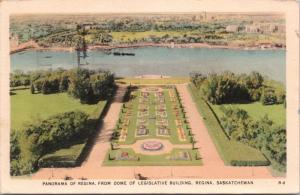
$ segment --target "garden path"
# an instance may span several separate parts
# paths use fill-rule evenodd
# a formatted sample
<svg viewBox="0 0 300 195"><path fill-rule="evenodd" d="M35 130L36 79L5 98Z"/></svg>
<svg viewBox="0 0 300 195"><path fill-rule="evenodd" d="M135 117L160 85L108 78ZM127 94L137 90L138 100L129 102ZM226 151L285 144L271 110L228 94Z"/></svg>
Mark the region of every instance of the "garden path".
<svg viewBox="0 0 300 195"><path fill-rule="evenodd" d="M197 147L201 156L203 164L206 165L213 165L224 166L224 164L217 151L203 121L191 96L188 90L187 85L178 85L176 86L182 100L183 107L185 108L187 118L189 122L196 141L195 147Z"/></svg>

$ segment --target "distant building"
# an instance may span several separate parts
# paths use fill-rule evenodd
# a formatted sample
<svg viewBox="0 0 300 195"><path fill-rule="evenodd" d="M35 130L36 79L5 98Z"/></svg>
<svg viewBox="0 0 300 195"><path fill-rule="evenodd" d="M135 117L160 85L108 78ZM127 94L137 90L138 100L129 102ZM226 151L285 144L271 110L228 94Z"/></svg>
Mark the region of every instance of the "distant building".
<svg viewBox="0 0 300 195"><path fill-rule="evenodd" d="M258 26L254 25L246 25L245 28L245 32L250 33L256 33L260 32L260 30Z"/></svg>
<svg viewBox="0 0 300 195"><path fill-rule="evenodd" d="M266 34L271 33L272 33L274 29L274 25L270 24L259 24L259 28L258 26L259 30L259 32L262 33Z"/></svg>
<svg viewBox="0 0 300 195"><path fill-rule="evenodd" d="M93 25L94 24L83 24L83 28L86 30L92 29Z"/></svg>
<svg viewBox="0 0 300 195"><path fill-rule="evenodd" d="M275 25L275 32L281 33L285 33L286 31L286 26L282 24L278 25Z"/></svg>
<svg viewBox="0 0 300 195"><path fill-rule="evenodd" d="M65 27L67 29L75 29L76 27L76 25L74 24L66 24Z"/></svg>
<svg viewBox="0 0 300 195"><path fill-rule="evenodd" d="M19 44L19 40L18 36L11 36L10 39L10 48L14 48L18 46Z"/></svg>
<svg viewBox="0 0 300 195"><path fill-rule="evenodd" d="M264 34L277 33L275 32L281 33L285 33L285 25L278 25L270 23L262 23L258 24L254 24L246 25L244 31L247 33L260 33Z"/></svg>
<svg viewBox="0 0 300 195"><path fill-rule="evenodd" d="M239 26L237 25L229 25L226 27L226 31L229 32L238 32L239 30Z"/></svg>

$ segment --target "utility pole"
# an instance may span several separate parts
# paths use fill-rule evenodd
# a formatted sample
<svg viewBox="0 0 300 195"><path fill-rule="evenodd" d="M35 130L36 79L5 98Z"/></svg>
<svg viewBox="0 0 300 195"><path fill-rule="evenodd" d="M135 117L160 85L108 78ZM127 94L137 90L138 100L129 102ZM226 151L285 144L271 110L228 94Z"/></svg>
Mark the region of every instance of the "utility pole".
<svg viewBox="0 0 300 195"><path fill-rule="evenodd" d="M77 67L79 68L81 64L81 58L85 59L87 56L87 47L85 39L85 37L87 33L84 26L82 25L77 25L76 29L77 31L78 39L76 44L76 48L75 48L77 55ZM82 51L83 55L81 57L81 53Z"/></svg>

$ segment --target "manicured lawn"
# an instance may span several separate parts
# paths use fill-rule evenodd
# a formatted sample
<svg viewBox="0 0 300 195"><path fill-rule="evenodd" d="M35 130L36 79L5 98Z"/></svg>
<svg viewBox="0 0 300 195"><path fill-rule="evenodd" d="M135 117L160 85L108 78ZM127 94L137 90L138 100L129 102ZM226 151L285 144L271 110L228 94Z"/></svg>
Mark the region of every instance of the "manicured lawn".
<svg viewBox="0 0 300 195"><path fill-rule="evenodd" d="M169 78L156 79L138 78L122 78L116 79L117 84L118 83L127 84L160 84L164 85L173 84L181 84L190 82L188 77L171 77Z"/></svg>
<svg viewBox="0 0 300 195"><path fill-rule="evenodd" d="M56 151L52 153L46 155L42 157L39 161L39 167L51 167L48 165L52 165L55 167L72 167L77 165L77 160L81 154L85 146L85 142L82 142L84 143L73 145L68 148L64 148Z"/></svg>
<svg viewBox="0 0 300 195"><path fill-rule="evenodd" d="M199 155L197 150L187 149L173 149L170 154L156 155L147 155L139 154L135 153L132 149L119 149L115 150L109 150L103 163L106 166L172 166L179 165L177 166L185 165L189 165L198 166L202 165L202 162ZM170 157L178 156L180 152L188 152L190 159L188 160L171 160L167 158ZM123 152L127 152L130 158L131 157L135 157L137 159L133 160L112 160L114 158L115 158ZM109 155L111 159L111 160L109 160Z"/></svg>
<svg viewBox="0 0 300 195"><path fill-rule="evenodd" d="M223 160L227 165L231 165L233 161L248 162L259 162L258 164L264 165L269 164L268 161L260 151L256 149L236 141L230 140L226 135L209 106L198 94L197 90L194 86L190 85L189 88L191 94L197 106L198 110L203 118L206 126L211 137L217 149L219 154Z"/></svg>
<svg viewBox="0 0 300 195"><path fill-rule="evenodd" d="M14 90L15 95L11 95L11 128L18 130L22 128L24 123L30 123L37 119L43 119L47 118L52 115L59 113L71 111L75 110L79 110L85 112L91 116L97 113L101 113L107 101L102 101L97 104L91 105L85 104L81 104L79 101L68 96L67 93L61 93L45 95L41 94L31 94L29 90Z"/></svg>
<svg viewBox="0 0 300 195"><path fill-rule="evenodd" d="M234 108L238 108L246 110L250 117L251 117L255 120L258 120L266 115L277 124L280 125L285 125L286 123L286 111L283 105L284 104L272 105L265 106L258 102L253 102L255 103L243 104L230 104L214 105L210 104L214 111L218 117L219 118L223 116L223 113L220 108L223 106L226 108L230 107Z"/></svg>

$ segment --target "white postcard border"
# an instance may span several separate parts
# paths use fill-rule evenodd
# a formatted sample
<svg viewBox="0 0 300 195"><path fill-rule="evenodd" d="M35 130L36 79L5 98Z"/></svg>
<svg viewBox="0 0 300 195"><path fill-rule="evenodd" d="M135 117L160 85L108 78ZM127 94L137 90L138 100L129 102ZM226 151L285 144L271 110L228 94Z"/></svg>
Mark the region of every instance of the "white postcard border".
<svg viewBox="0 0 300 195"><path fill-rule="evenodd" d="M0 4L0 23L1 27L0 36L0 103L1 155L1 169L0 188L3 193L289 193L296 193L299 189L299 83L299 33L299 9L296 1L256 0L213 0L142 0L76 0L30 0L20 1L16 0L8 1L3 0ZM179 13L204 12L271 12L284 13L286 17L286 41L287 49L286 62L287 106L287 157L288 161L287 170L287 175L285 179L248 179L245 181L253 181L254 185L192 185L194 186L170 185L166 186L162 185L138 185L136 179L135 184L123 186L115 185L106 186L98 185L92 185L82 186L69 184L68 186L44 186L42 180L11 179L9 175L9 140L10 118L9 79L10 66L9 47L9 16L13 14L64 14L95 13ZM284 185L278 183L282 181L286 181ZM210 181L200 179L197 181ZM134 180L127 180L128 183Z"/></svg>

